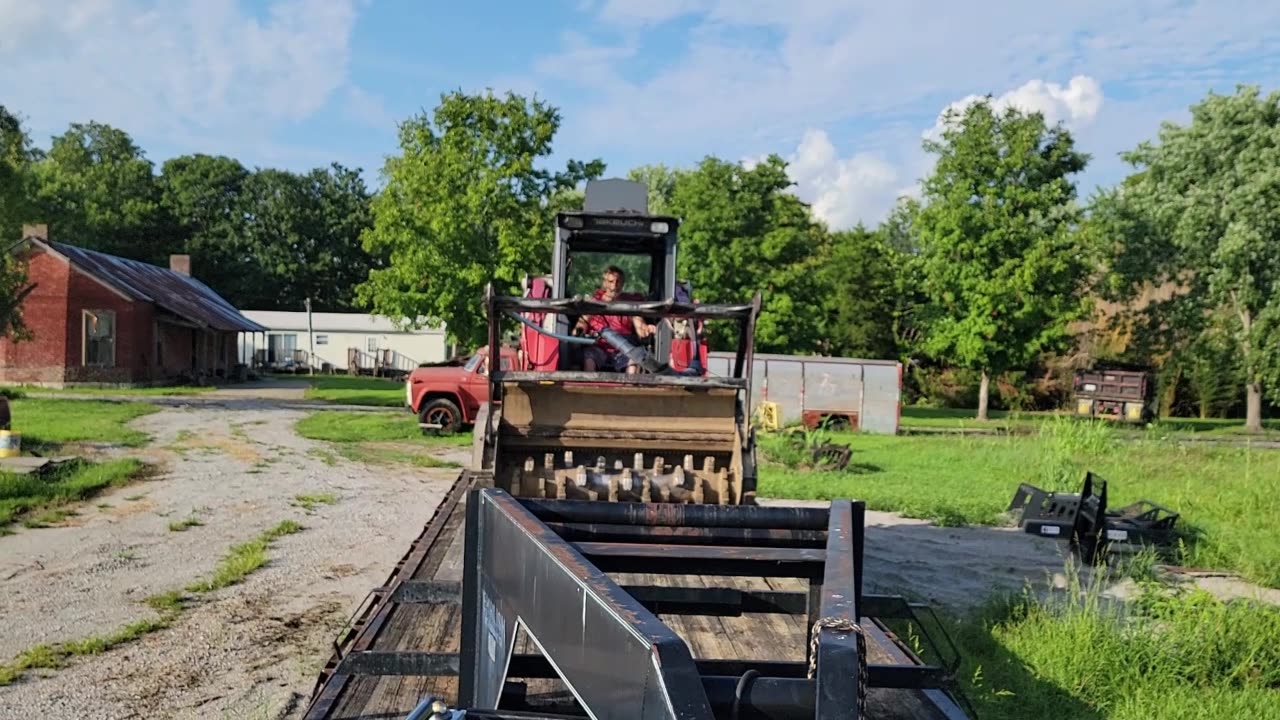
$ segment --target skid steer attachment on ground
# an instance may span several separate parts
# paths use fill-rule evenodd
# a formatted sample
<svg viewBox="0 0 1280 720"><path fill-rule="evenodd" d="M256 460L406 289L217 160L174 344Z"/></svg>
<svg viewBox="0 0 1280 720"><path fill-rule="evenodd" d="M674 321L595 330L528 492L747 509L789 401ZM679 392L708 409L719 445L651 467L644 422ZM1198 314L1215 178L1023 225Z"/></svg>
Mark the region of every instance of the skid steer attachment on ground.
<svg viewBox="0 0 1280 720"><path fill-rule="evenodd" d="M1019 486L1008 508L1009 512L1021 511L1018 523L1027 533L1052 537L1066 537L1070 548L1085 562L1092 564L1107 557L1118 546L1130 549L1148 546L1165 547L1175 539L1174 526L1179 516L1176 512L1147 500L1141 500L1115 510L1108 509L1108 486L1107 481L1089 470L1086 474L1081 493L1050 492L1025 483ZM1095 493L1095 480L1099 488Z"/></svg>

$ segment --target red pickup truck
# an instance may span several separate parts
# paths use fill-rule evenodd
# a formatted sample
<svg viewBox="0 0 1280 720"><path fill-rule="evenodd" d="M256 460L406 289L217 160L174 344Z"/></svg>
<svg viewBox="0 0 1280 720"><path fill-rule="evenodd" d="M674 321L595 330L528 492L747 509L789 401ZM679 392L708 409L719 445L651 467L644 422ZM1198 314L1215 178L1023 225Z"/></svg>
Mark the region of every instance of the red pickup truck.
<svg viewBox="0 0 1280 720"><path fill-rule="evenodd" d="M488 347L482 347L473 354L459 360L421 366L414 369L406 379L406 407L417 415L422 426L446 433L452 433L473 424L480 405L488 401ZM503 347L500 352L501 370L509 370L518 366L518 355L515 349Z"/></svg>

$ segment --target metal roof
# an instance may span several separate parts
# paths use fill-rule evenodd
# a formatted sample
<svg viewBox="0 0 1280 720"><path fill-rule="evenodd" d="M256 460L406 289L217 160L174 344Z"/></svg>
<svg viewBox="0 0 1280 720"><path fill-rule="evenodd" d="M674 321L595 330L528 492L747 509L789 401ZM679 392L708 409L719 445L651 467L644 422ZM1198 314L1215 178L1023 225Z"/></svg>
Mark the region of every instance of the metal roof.
<svg viewBox="0 0 1280 720"><path fill-rule="evenodd" d="M266 332L266 328L245 317L221 296L199 280L167 268L52 241L33 240L68 259L72 265L115 288L132 299L149 302L197 325L221 331L250 332Z"/></svg>

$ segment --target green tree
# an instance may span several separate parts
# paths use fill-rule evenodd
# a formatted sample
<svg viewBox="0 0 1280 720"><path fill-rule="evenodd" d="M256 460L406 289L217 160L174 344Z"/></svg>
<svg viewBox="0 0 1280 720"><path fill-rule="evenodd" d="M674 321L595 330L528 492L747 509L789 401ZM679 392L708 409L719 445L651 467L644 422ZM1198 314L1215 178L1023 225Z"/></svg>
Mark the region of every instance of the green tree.
<svg viewBox="0 0 1280 720"><path fill-rule="evenodd" d="M1280 92L1263 97L1257 87L1242 86L1232 95L1211 94L1191 108L1191 121L1188 125L1163 124L1156 142L1145 141L1122 157L1136 169L1108 200L1120 207L1111 210L1119 228L1110 279L1113 285L1135 291L1145 282L1173 282L1179 291L1161 307L1156 322L1166 327L1180 325L1201 328L1215 324L1232 335L1244 369L1247 430L1260 432L1264 386L1280 402L1280 168Z"/></svg>
<svg viewBox="0 0 1280 720"><path fill-rule="evenodd" d="M670 213L675 184L682 171L670 168L662 164L638 166L629 171L627 176L630 180L645 183L648 193L648 212L655 215L664 215Z"/></svg>
<svg viewBox="0 0 1280 720"><path fill-rule="evenodd" d="M833 233L831 255L819 271L820 284L827 289L825 310L827 349L829 354L872 359L896 359L898 355L897 321L898 301L896 276L898 268L896 253L887 244L881 234L859 225L852 229Z"/></svg>
<svg viewBox="0 0 1280 720"><path fill-rule="evenodd" d="M23 223L31 219L31 202L33 189L32 166L38 155L20 119L0 104L0 241L7 244L17 240Z"/></svg>
<svg viewBox="0 0 1280 720"><path fill-rule="evenodd" d="M357 292L360 301L377 313L414 326L420 320L445 326L451 340L472 347L484 342L486 333L482 299L485 285L492 282L497 293L515 293L524 274L548 272L553 225L552 196L604 172L603 161L569 161L564 171L553 172L537 167L538 160L550 154L560 120L558 110L536 99L530 100L512 93L471 95L459 91L443 95L433 113L414 116L401 125L399 135L401 154L388 160L384 169L385 187L373 202L373 226L364 235L364 247L371 253L388 257L388 266L372 270Z"/></svg>
<svg viewBox="0 0 1280 720"><path fill-rule="evenodd" d="M988 98L968 106L963 112L948 111L942 139L925 141L925 149L938 157L936 167L924 184L923 203L912 225L921 243L923 289L929 301L921 318L924 351L957 366L980 372L978 419L986 420L991 376L1027 366L1042 353L1059 350L1071 342L1070 322L1084 316L1087 306L1082 298L1089 264L1074 230L1079 218L1071 175L1085 169L1089 156L1076 151L1071 134L1060 126L1048 128L1041 113L1024 113L1013 107L997 113Z"/></svg>
<svg viewBox="0 0 1280 720"><path fill-rule="evenodd" d="M316 311L346 311L354 308L354 289L378 263L362 249L360 235L370 224L370 194L358 172L336 164L301 174L277 169L248 170L233 158L196 155L171 159L163 166L164 205L187 239L184 249L192 255L192 273L239 307L272 310L299 310L309 297Z"/></svg>
<svg viewBox="0 0 1280 720"><path fill-rule="evenodd" d="M102 123L72 123L66 133L54 138L47 154L36 166L38 185L36 201L40 217L50 225L50 238L92 249L146 261L167 264L167 256L178 240L174 227L162 208L160 183L153 173L153 165L126 132Z"/></svg>
<svg viewBox="0 0 1280 720"><path fill-rule="evenodd" d="M883 223L875 231L888 248L901 255L915 255L921 250L918 236L913 227L913 223L921 208L920 201L912 197L904 196L899 198Z"/></svg>
<svg viewBox="0 0 1280 720"><path fill-rule="evenodd" d="M756 333L756 347L763 352L818 352L823 344L823 323L818 318L826 301L818 272L831 242L826 228L813 220L808 207L788 191L793 182L787 177L785 161L774 155L750 169L713 157L705 158L696 168L677 174L669 212L683 219L678 263L680 276L693 282L695 295L704 302L739 303L748 301L759 290L764 302ZM732 331L725 323L708 323L708 340L720 348L727 348Z"/></svg>
<svg viewBox="0 0 1280 720"><path fill-rule="evenodd" d="M31 288L27 283L25 269L11 251L20 239L21 227L24 221L30 219L31 205L31 165L37 155L19 118L0 104L0 336L18 340L27 339L31 336L23 321L21 309L22 301Z"/></svg>
<svg viewBox="0 0 1280 720"><path fill-rule="evenodd" d="M188 250L194 252L209 244L220 245L233 240L242 228L245 219L244 206L244 188L252 173L237 160L229 157L196 154L171 158L162 165L160 180L163 205L189 243Z"/></svg>

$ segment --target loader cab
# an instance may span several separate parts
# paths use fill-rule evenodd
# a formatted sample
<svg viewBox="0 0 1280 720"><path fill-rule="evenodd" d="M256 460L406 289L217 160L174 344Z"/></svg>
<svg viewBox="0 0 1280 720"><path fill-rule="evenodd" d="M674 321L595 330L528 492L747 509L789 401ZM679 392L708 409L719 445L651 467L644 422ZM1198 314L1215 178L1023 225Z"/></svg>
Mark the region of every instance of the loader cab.
<svg viewBox="0 0 1280 720"><path fill-rule="evenodd" d="M632 301L659 301L673 297L676 289L675 263L677 219L637 213L594 213L585 211L558 214L553 259L552 291L557 299L578 296L591 297L600 286L606 269L612 266L623 270L623 283L618 299ZM581 369L581 347L560 342L560 362L556 365L561 370ZM665 357L670 348L670 331L660 325L651 351L658 357ZM555 332L566 334L579 317L572 315L558 315Z"/></svg>
<svg viewBox="0 0 1280 720"><path fill-rule="evenodd" d="M562 212L556 215L551 276L526 280L525 294L530 297L563 299L577 296L590 297L599 288L605 270L614 265L623 271L624 281L620 299L635 301L662 301L677 295L676 254L679 220L674 217L648 214L647 209L647 188L641 183L622 180L604 180L588 182L582 211ZM525 356L521 366L531 370L582 370L581 347L527 331L524 338ZM578 316L561 314L529 319L558 334L568 334ZM671 346L670 328L660 325L650 351L658 357L667 357Z"/></svg>

